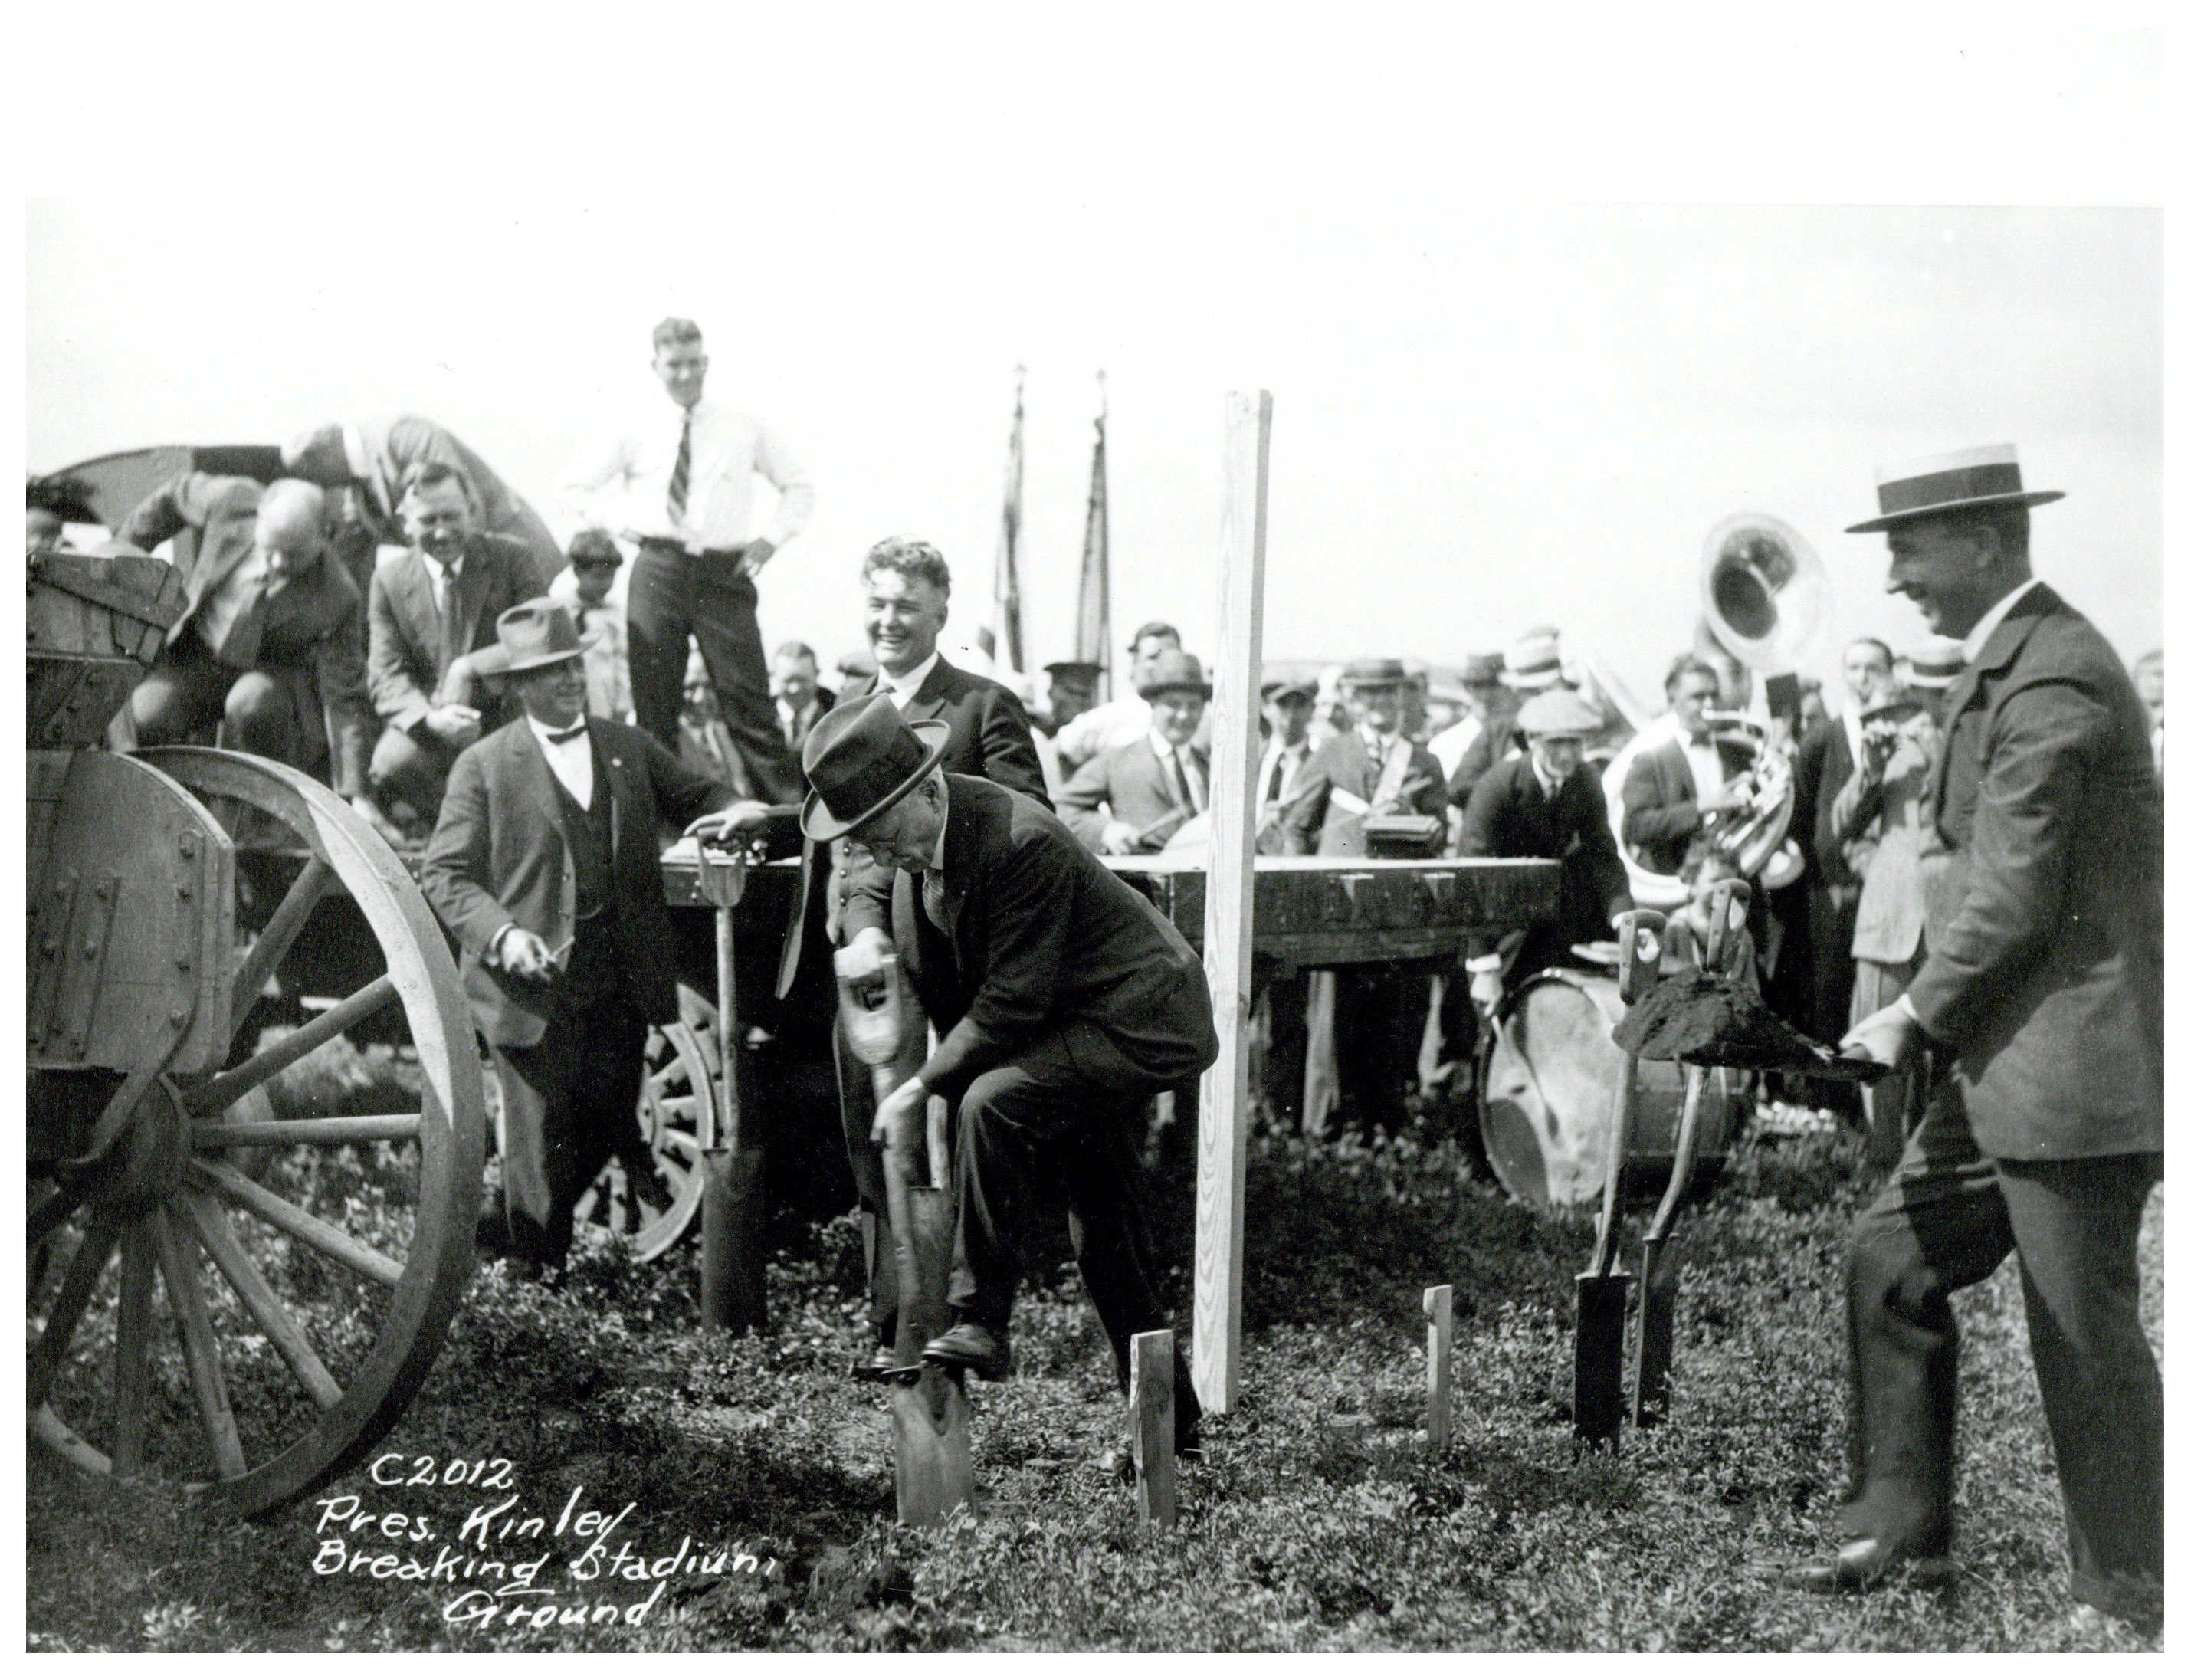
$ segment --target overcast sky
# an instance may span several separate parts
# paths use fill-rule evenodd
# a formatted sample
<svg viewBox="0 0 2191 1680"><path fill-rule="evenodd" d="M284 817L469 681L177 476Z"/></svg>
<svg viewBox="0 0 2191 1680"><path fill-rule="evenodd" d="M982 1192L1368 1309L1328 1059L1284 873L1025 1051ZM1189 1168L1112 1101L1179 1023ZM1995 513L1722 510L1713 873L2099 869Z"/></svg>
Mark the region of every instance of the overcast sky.
<svg viewBox="0 0 2191 1680"><path fill-rule="evenodd" d="M1909 642L1916 617L1881 594L1884 542L1841 532L1870 510L1875 464L1978 444L2015 441L2031 484L2070 493L2036 516L2036 564L2131 658L2160 639L2161 236L2159 211L1357 202L1322 192L1243 205L991 192L970 176L944 202L872 208L817 194L752 214L662 214L601 191L527 200L485 191L444 199L413 249L396 192L381 250L367 252L328 199L42 199L28 214L27 458L33 470L140 443L275 441L317 419L429 415L464 436L567 536L556 487L564 460L604 419L651 396L648 329L667 312L695 316L709 335L711 394L765 414L814 476L817 513L763 581L764 632L811 641L828 659L857 641L856 561L877 537L907 531L936 541L955 568L954 629L967 633L987 608L1016 363L1029 369L1023 589L1033 659L1067 655L1099 367L1110 381L1114 631L1164 616L1204 647L1213 635L1222 396L1230 388L1274 392L1266 656L1387 654L1446 662L1552 621L1648 695L1694 624L1697 558L1706 531L1738 510L1778 514L1817 545L1837 591L1833 642L1862 630Z"/></svg>

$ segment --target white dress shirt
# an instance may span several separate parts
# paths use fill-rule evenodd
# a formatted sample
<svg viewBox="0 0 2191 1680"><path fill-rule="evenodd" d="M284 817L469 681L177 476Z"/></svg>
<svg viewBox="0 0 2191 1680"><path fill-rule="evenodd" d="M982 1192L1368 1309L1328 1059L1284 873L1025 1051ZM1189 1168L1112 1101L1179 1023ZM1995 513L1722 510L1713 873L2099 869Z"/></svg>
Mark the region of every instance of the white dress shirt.
<svg viewBox="0 0 2191 1680"><path fill-rule="evenodd" d="M435 607L446 635L450 616L450 592L460 572L461 558L454 564L445 563L422 548L419 551L433 589Z"/></svg>
<svg viewBox="0 0 2191 1680"><path fill-rule="evenodd" d="M703 399L691 411L691 454L684 515L673 523L669 510L669 491L687 413L664 393L629 425L594 442L569 465L562 485L566 501L581 524L600 526L618 534L675 540L691 550L733 550L752 538L754 477L765 477L780 493L765 536L779 549L803 529L813 506L814 486L777 435L756 416Z"/></svg>
<svg viewBox="0 0 2191 1680"><path fill-rule="evenodd" d="M1190 813L1197 815L1206 810L1208 802L1206 781L1192 752L1183 755L1164 737L1152 728L1146 738L1164 769L1167 780L1176 791L1183 777Z"/></svg>
<svg viewBox="0 0 2191 1680"><path fill-rule="evenodd" d="M2034 578L2027 580L1998 601L1974 626L1962 643L1966 664L1975 664L1993 634L2019 601L2038 585L2040 579Z"/></svg>
<svg viewBox="0 0 2191 1680"><path fill-rule="evenodd" d="M582 809L590 809L594 793L594 768L589 732L582 726L579 733L565 741L551 740L549 727L528 714L526 721L537 737L552 772Z"/></svg>
<svg viewBox="0 0 2191 1680"><path fill-rule="evenodd" d="M929 657L902 676L895 676L878 667L877 684L902 712L915 696L941 658L940 650L930 653Z"/></svg>
<svg viewBox="0 0 2191 1680"><path fill-rule="evenodd" d="M1137 695L1127 695L1101 704L1080 715L1058 731L1054 740L1061 760L1075 769L1104 751L1130 744L1150 733L1153 714L1149 702Z"/></svg>
<svg viewBox="0 0 2191 1680"><path fill-rule="evenodd" d="M1312 750L1306 738L1289 746L1273 738L1266 747L1258 770L1256 795L1260 806L1283 805L1294 790L1302 769ZM1275 789L1272 786L1274 769L1278 778Z"/></svg>
<svg viewBox="0 0 2191 1680"><path fill-rule="evenodd" d="M1699 802L1721 791L1725 778L1716 744L1707 732L1701 744L1684 732L1681 736L1684 755L1689 765Z"/></svg>
<svg viewBox="0 0 2191 1680"><path fill-rule="evenodd" d="M1482 733L1483 726L1482 719L1471 713L1448 728L1431 737L1426 746L1439 764L1443 776L1449 779L1462 757Z"/></svg>

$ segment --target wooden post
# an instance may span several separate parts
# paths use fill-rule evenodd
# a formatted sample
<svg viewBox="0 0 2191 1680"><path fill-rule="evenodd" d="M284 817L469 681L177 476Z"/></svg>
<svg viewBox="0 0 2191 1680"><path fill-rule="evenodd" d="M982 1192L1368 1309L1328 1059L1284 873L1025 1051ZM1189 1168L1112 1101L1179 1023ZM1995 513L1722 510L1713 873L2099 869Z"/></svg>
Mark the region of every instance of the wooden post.
<svg viewBox="0 0 2191 1680"><path fill-rule="evenodd" d="M1135 1481L1142 1520L1153 1526L1169 1527L1176 1519L1175 1490L1173 1333L1168 1330L1137 1334L1131 1338L1130 1355Z"/></svg>
<svg viewBox="0 0 2191 1680"><path fill-rule="evenodd" d="M1444 1449L1449 1436L1453 1288L1448 1284L1426 1290L1423 1307L1428 1323L1426 1347L1428 1404L1426 1426L1428 1450L1434 1455Z"/></svg>
<svg viewBox="0 0 2191 1680"><path fill-rule="evenodd" d="M734 910L743 896L746 871L743 857L702 848L698 880L702 893L714 907L720 1079L718 1093L719 1148L703 1151L702 1254L702 1318L704 1326L741 1331L766 1329L765 1156L743 1127L738 1061L740 1043L736 991Z"/></svg>
<svg viewBox="0 0 2191 1680"><path fill-rule="evenodd" d="M1231 1410L1238 1392L1249 1089L1247 1031L1252 970L1254 879L1262 613L1272 396L1263 392L1227 395L1210 783L1210 820L1204 949L1220 1048L1217 1061L1202 1077L1199 1123L1192 1377L1203 1408L1214 1414Z"/></svg>

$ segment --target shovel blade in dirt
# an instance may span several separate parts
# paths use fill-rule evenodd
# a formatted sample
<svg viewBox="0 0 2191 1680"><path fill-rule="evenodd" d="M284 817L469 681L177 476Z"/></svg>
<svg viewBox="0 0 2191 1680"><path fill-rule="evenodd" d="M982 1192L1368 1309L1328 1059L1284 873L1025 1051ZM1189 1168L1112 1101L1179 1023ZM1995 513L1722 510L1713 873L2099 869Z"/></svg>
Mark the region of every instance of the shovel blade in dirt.
<svg viewBox="0 0 2191 1680"><path fill-rule="evenodd" d="M921 1361L921 1349L948 1324L946 1295L953 1240L953 1210L948 1192L908 1184L909 1164L903 1153L891 1149L885 1153L885 1170L892 1179L893 1236L898 1245L899 1305L895 1356L901 1369L919 1369L917 1381L892 1389L891 1399L899 1518L910 1526L935 1526L951 1511L973 1500L970 1411L960 1376Z"/></svg>
<svg viewBox="0 0 2191 1680"><path fill-rule="evenodd" d="M1639 1271L1640 1300L1637 1364L1632 1420L1638 1428L1654 1425L1665 1416L1680 1273L1680 1250L1668 1238L1647 1239L1643 1245Z"/></svg>
<svg viewBox="0 0 2191 1680"><path fill-rule="evenodd" d="M1574 1426L1577 1438L1586 1445L1604 1445L1617 1449L1624 1405L1624 1340L1630 1278L1626 1273L1615 1271L1598 1276L1585 1273L1577 1277Z"/></svg>

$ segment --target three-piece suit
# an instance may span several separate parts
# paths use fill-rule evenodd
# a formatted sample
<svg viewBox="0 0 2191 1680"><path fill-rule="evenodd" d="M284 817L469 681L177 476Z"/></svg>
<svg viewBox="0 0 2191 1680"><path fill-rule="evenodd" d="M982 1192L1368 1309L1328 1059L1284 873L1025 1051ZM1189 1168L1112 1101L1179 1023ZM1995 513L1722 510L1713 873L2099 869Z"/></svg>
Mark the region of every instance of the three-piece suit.
<svg viewBox="0 0 2191 1680"><path fill-rule="evenodd" d="M500 1074L504 1132L502 1241L515 1253L555 1263L568 1251L575 1202L612 1155L652 1171L636 1118L648 1026L678 1018L673 945L659 863L661 821L685 823L726 801L725 789L697 775L642 731L598 716L585 720L593 769L591 800L583 807L552 769L532 723L521 717L458 755L418 879L429 901L461 946L463 984ZM504 969L493 959L502 931L514 924L568 957L552 980L535 982Z"/></svg>

